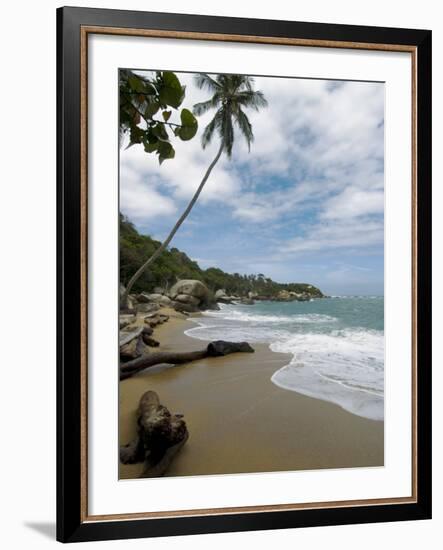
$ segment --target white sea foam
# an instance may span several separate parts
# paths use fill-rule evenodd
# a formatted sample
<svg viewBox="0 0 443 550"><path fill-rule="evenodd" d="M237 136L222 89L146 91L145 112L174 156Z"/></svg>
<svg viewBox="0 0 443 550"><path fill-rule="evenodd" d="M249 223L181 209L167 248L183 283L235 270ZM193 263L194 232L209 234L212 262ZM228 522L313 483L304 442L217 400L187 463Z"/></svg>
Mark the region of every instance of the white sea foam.
<svg viewBox="0 0 443 550"><path fill-rule="evenodd" d="M238 321L248 323L289 323L293 324L310 323L328 323L338 321L335 317L316 313L306 314L284 315L269 315L251 314L248 310L230 309L231 310L223 309L220 311L209 311L205 313L206 316L223 319L229 321Z"/></svg>
<svg viewBox="0 0 443 550"><path fill-rule="evenodd" d="M271 343L271 350L276 351L293 353L294 357L290 364L277 371L272 377L272 381L278 386L310 396L334 402L354 414L381 421L384 417L384 337L381 331L347 329L326 334L310 333L293 335L288 339Z"/></svg>
<svg viewBox="0 0 443 550"><path fill-rule="evenodd" d="M384 420L384 335L383 330L344 326L342 321L333 315L310 312L311 304L298 305L289 305L278 309L274 304L268 315L262 306L222 306L221 311L205 313L201 318L191 320L196 326L185 331L190 336L203 340L217 340L260 342L269 343L272 351L290 353L294 356L289 364L275 372L271 379L277 386L338 404L343 408L355 414L375 420ZM347 311L355 311L354 307Z"/></svg>

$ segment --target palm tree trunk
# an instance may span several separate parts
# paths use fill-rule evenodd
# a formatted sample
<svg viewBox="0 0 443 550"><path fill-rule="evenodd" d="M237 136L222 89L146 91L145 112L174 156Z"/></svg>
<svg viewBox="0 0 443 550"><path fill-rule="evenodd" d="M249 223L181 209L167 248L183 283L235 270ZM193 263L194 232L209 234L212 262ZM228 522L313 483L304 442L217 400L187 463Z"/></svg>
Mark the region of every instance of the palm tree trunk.
<svg viewBox="0 0 443 550"><path fill-rule="evenodd" d="M134 284L145 271L167 247L182 224L192 209L205 185L208 178L217 162L219 160L224 148L224 141L222 140L221 144L216 156L209 166L200 184L184 212L182 214L165 240L161 245L143 265L136 271L127 284L125 292L121 298L120 307L126 307L128 297Z"/></svg>

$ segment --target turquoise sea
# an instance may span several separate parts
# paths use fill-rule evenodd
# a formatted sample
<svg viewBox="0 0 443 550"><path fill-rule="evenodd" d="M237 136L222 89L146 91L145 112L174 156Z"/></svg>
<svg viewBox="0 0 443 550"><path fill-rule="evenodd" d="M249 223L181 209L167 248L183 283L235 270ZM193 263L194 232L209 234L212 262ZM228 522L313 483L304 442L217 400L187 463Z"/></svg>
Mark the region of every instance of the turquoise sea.
<svg viewBox="0 0 443 550"><path fill-rule="evenodd" d="M198 339L258 342L268 343L273 351L291 353L293 357L289 364L275 372L269 381L283 388L335 403L355 414L376 420L384 419L384 296L338 296L302 302L258 302L254 305L221 305L221 311L206 312L200 317L190 321L198 325L186 331L188 335Z"/></svg>

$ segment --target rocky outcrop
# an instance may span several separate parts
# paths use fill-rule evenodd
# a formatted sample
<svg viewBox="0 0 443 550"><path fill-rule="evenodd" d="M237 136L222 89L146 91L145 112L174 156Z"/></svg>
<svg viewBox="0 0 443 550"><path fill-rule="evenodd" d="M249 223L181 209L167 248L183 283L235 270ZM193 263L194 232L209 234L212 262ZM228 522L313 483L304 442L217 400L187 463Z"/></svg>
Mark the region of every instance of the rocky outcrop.
<svg viewBox="0 0 443 550"><path fill-rule="evenodd" d="M175 309L174 310L178 312L187 314L191 313L195 313L199 311L199 307L188 303L184 303L179 301L173 301L171 306Z"/></svg>
<svg viewBox="0 0 443 550"><path fill-rule="evenodd" d="M119 317L119 325L120 329L122 329L129 325L134 321L136 317L135 314L121 314Z"/></svg>
<svg viewBox="0 0 443 550"><path fill-rule="evenodd" d="M130 312L135 311L138 302L137 297L133 294L131 294L125 298L124 294L126 289L124 285L120 282L119 290L120 312Z"/></svg>
<svg viewBox="0 0 443 550"><path fill-rule="evenodd" d="M277 301L308 301L313 297L307 293L298 293L293 291L281 290L275 299Z"/></svg>
<svg viewBox="0 0 443 550"><path fill-rule="evenodd" d="M309 301L314 298L318 298L321 296L315 296L305 292L299 293L292 291L282 290L276 295L259 295L255 296L255 301L274 301L278 302Z"/></svg>
<svg viewBox="0 0 443 550"><path fill-rule="evenodd" d="M146 316L145 315L144 323L150 327L153 328L160 324L162 324L167 321L168 321L169 317L168 315L161 313L157 313L153 314L150 314Z"/></svg>
<svg viewBox="0 0 443 550"><path fill-rule="evenodd" d="M225 290L224 289L220 289L215 292L215 298L216 302L226 304L230 304L235 303L235 301L239 299L239 298L235 296L231 296L227 295Z"/></svg>
<svg viewBox="0 0 443 550"><path fill-rule="evenodd" d="M120 361L124 362L139 358L145 351L145 345L141 336L143 331L143 327L129 325L122 330L120 330L119 337Z"/></svg>
<svg viewBox="0 0 443 550"><path fill-rule="evenodd" d="M131 295L132 301L131 306L135 309L131 310L125 309L122 313L130 313L133 311L139 313L148 313L156 311L161 307L171 307L180 312L185 313L191 313L209 309L219 309L213 293L207 288L205 284L198 280L187 279L178 281L170 290L168 294L164 290L159 287L155 288L156 292L149 293L143 292L135 296Z"/></svg>
<svg viewBox="0 0 443 550"><path fill-rule="evenodd" d="M245 298L241 298L239 303L243 305L254 305L254 303L255 303L253 299L249 297L243 297Z"/></svg>
<svg viewBox="0 0 443 550"><path fill-rule="evenodd" d="M186 279L177 282L169 291L169 296L173 301L172 306L178 311L194 312L207 309L217 309L218 307L214 296L211 291L207 288L205 284L198 280Z"/></svg>
<svg viewBox="0 0 443 550"><path fill-rule="evenodd" d="M212 357L224 356L233 353L254 353L254 349L246 342L229 342L218 340L210 343L207 347L207 356Z"/></svg>
<svg viewBox="0 0 443 550"><path fill-rule="evenodd" d="M206 299L209 295L209 291L207 287L201 281L197 280L187 279L183 279L185 280L180 280L170 289L169 294L172 299L181 294L190 295L200 299Z"/></svg>
<svg viewBox="0 0 443 550"><path fill-rule="evenodd" d="M160 305L157 303L150 302L152 303L141 303L137 305L137 312L140 313L150 313L158 311L160 309Z"/></svg>
<svg viewBox="0 0 443 550"><path fill-rule="evenodd" d="M198 306L200 303L200 299L192 295L184 294L180 294L175 297L176 301L194 306Z"/></svg>
<svg viewBox="0 0 443 550"><path fill-rule="evenodd" d="M128 325L119 331L119 342L120 360L122 364L132 360L139 358L149 352L149 347L156 347L160 344L153 338L152 339L153 329L149 324L145 325L132 324L134 325Z"/></svg>
<svg viewBox="0 0 443 550"><path fill-rule="evenodd" d="M171 299L167 296L162 294L156 293L146 294L148 293L142 293L137 296L138 303L156 303L163 306L171 306Z"/></svg>

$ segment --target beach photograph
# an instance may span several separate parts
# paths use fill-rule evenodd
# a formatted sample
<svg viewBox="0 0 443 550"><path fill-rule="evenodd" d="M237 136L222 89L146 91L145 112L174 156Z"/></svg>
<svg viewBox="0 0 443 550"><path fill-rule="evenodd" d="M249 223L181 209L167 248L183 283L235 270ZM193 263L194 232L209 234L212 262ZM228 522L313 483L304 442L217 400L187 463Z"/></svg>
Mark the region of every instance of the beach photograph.
<svg viewBox="0 0 443 550"><path fill-rule="evenodd" d="M384 83L253 75L198 73L122 67L119 71L119 384L119 479L384 467L384 124L385 94Z"/></svg>

